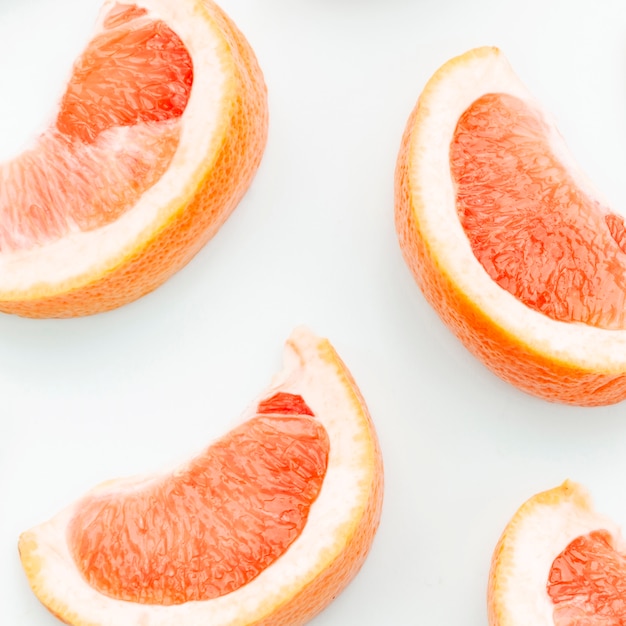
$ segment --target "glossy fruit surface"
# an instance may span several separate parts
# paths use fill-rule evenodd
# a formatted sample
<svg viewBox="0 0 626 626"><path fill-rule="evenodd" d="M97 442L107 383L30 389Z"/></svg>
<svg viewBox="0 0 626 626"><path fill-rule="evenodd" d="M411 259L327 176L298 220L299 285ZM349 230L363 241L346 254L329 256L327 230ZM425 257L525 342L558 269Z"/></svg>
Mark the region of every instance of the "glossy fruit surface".
<svg viewBox="0 0 626 626"><path fill-rule="evenodd" d="M561 486L533 496L516 512L504 531L493 554L488 593L489 619L490 626L520 626L531 623L537 626L614 625L624 624L626 617L626 561L625 552L626 548L617 525L594 510L588 493L583 487L567 480Z"/></svg>
<svg viewBox="0 0 626 626"><path fill-rule="evenodd" d="M52 123L24 152L0 164L4 184L0 192L0 310L32 317L64 317L84 315L115 308L148 293L185 265L216 232L246 191L259 164L265 146L268 120L265 82L252 50L230 19L210 0L184 0L175 4L164 0L148 0L135 4L106 1L90 42L76 61Z"/></svg>
<svg viewBox="0 0 626 626"><path fill-rule="evenodd" d="M164 626L206 624L304 624L327 605L356 575L367 555L380 521L383 489L382 461L374 428L356 384L330 344L304 329L297 329L287 343L284 369L245 413L240 424L181 467L169 471L111 481L96 488L50 520L22 534L19 544L21 559L31 587L43 604L63 621L73 625Z"/></svg>
<svg viewBox="0 0 626 626"><path fill-rule="evenodd" d="M434 75L425 88L406 126L396 170L396 226L403 254L428 301L468 349L498 375L527 392L552 401L584 405L611 404L626 397L626 337L624 316L626 261L623 218L608 208L572 159L554 125L514 73L499 49L481 47L449 61Z"/></svg>

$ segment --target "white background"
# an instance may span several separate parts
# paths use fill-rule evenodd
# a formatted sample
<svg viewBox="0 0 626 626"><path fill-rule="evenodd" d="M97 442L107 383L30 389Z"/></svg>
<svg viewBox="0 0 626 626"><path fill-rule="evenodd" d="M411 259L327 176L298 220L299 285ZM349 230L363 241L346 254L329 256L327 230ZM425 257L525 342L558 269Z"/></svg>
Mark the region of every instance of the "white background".
<svg viewBox="0 0 626 626"><path fill-rule="evenodd" d="M222 4L253 45L268 82L271 119L268 147L252 188L227 223L191 264L154 293L115 312L75 320L32 320L0 315L0 623L9 626L53 626L57 623L32 596L20 566L15 543L20 532L44 520L95 484L113 477L155 470L187 457L224 431L280 367L283 343L295 325L304 324L330 339L357 379L378 429L387 470L383 520L369 559L350 587L313 623L317 626L486 625L485 592L491 552L507 520L526 498L569 477L589 487L600 510L626 524L626 404L592 410L555 405L527 396L499 380L466 352L426 304L401 256L393 225L393 174L403 126L427 79L444 61L477 45L499 45L536 97L554 114L573 153L616 210L626 207L626 21L622 1L386 0L222 0ZM9 154L46 119L97 14L98 0L0 0L0 134L3 154Z"/></svg>

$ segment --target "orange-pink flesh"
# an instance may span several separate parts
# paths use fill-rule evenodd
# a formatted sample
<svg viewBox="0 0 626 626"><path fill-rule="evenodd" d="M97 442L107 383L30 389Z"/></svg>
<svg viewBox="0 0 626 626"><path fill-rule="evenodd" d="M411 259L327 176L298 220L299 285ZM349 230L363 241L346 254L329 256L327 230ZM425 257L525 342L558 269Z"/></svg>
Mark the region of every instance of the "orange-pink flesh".
<svg viewBox="0 0 626 626"><path fill-rule="evenodd" d="M547 591L554 604L554 626L626 626L626 558L615 550L610 534L606 531L598 530L577 538L569 544L553 563L547 584Z"/></svg>
<svg viewBox="0 0 626 626"><path fill-rule="evenodd" d="M318 496L327 469L329 442L325 429L315 418L308 415L258 415L232 431L191 462L185 470L155 481L140 489L108 495L93 495L81 502L68 528L68 542L79 571L90 585L107 596L138 603L168 605L211 599L229 593L248 583L279 558L303 531L311 506Z"/></svg>
<svg viewBox="0 0 626 626"><path fill-rule="evenodd" d="M313 412L300 395L283 392L278 392L270 397L260 402L257 408L257 413L262 414L280 414L305 415L314 416Z"/></svg>
<svg viewBox="0 0 626 626"><path fill-rule="evenodd" d="M164 22L148 17L145 10L132 5L117 4L104 20L104 30L93 39L76 62L55 122L35 141L34 145L15 158L0 165L0 251L24 250L61 238L69 232L90 230L110 223L134 205L146 190L154 184L165 172L177 148L180 132L180 117L186 106L193 80L193 70L190 56L181 40Z"/></svg>
<svg viewBox="0 0 626 626"><path fill-rule="evenodd" d="M450 148L451 172L455 186L458 215L476 257L494 281L528 306L556 320L583 323L606 329L626 329L626 232L623 218L610 212L583 192L565 167L552 152L547 140L547 128L541 117L521 100L507 94L488 94L475 101L460 118Z"/></svg>

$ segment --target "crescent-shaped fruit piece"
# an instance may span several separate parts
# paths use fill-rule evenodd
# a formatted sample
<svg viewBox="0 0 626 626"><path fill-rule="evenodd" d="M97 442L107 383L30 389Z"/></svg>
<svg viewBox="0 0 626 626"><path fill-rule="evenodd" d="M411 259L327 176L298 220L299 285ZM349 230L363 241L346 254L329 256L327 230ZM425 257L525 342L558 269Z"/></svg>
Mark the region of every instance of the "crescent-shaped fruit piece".
<svg viewBox="0 0 626 626"><path fill-rule="evenodd" d="M574 162L554 124L517 77L500 51L495 48L477 48L451 60L436 72L423 91L407 123L396 168L396 227L404 257L429 303L468 349L501 378L529 393L548 400L581 405L600 405L618 402L626 397L626 235L623 217L611 211Z"/></svg>
<svg viewBox="0 0 626 626"><path fill-rule="evenodd" d="M368 553L380 521L383 491L382 459L374 428L362 396L349 372L329 342L302 328L295 330L286 345L284 369L244 414L241 423L198 455L174 470L127 479L113 480L94 489L48 521L22 534L18 543L22 564L34 593L50 611L71 626L233 626L238 625L295 626L303 624L329 604L357 573Z"/></svg>
<svg viewBox="0 0 626 626"><path fill-rule="evenodd" d="M489 626L585 626L597 625L616 626L626 623L626 546L615 523L595 511L588 493L584 487L568 480L558 487L535 495L522 505L506 527L493 554L488 591Z"/></svg>
<svg viewBox="0 0 626 626"><path fill-rule="evenodd" d="M266 86L251 46L229 18L210 0L137 0L130 3L106 0L89 44L76 61L56 113L47 130L23 152L0 165L0 311L34 317L67 317L91 314L121 306L151 291L184 266L217 231L244 195L261 160L266 141L268 120Z"/></svg>

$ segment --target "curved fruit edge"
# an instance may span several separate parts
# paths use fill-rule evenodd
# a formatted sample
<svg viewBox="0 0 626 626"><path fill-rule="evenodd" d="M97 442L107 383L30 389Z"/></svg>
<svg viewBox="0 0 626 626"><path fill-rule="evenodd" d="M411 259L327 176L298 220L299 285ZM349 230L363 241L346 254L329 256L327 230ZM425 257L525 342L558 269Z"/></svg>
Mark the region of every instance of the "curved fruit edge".
<svg viewBox="0 0 626 626"><path fill-rule="evenodd" d="M578 485L567 480L560 486L543 492L528 499L516 512L504 530L497 543L492 556L488 582L487 594L488 622L490 626L514 626L507 615L506 602L503 597L505 590L505 580L507 576L508 564L512 562L515 553L514 538L516 530L525 518L528 511L538 506L549 506L566 499L572 500L576 506L586 510L591 510L592 506L588 493Z"/></svg>
<svg viewBox="0 0 626 626"><path fill-rule="evenodd" d="M246 193L260 164L266 144L269 117L266 85L254 51L236 25L213 0L203 0L203 6L221 35L226 64L233 72L225 92L233 104L218 154L209 156L205 178L189 203L178 208L160 232L103 276L94 280L88 276L81 278L82 286L68 287L61 285L59 293L52 295L40 295L36 293L29 299L0 301L0 311L28 317L42 318L83 316L114 309L148 294L185 266L216 233ZM236 180L235 194L224 197L220 182L225 179ZM236 62L231 61L228 55L232 55ZM258 132L249 132L252 127Z"/></svg>
<svg viewBox="0 0 626 626"><path fill-rule="evenodd" d="M566 480L559 486L537 494L528 499L515 513L500 536L492 555L487 590L488 622L490 626L517 626L531 624L553 626L553 605L547 593L547 584L550 568L555 558L576 538L592 531L602 529L609 532L618 546L622 545L621 531L613 521L597 513L594 509L591 497L584 487L570 480Z"/></svg>
<svg viewBox="0 0 626 626"><path fill-rule="evenodd" d="M328 554L326 561L309 581L303 585L299 592L265 618L255 622L254 626L300 626L306 623L330 604L348 585L364 564L379 526L382 510L384 487L384 472L381 450L373 423L363 397L348 368L327 339L318 339L314 345L310 343L313 337L305 327L295 330L287 345L305 362L310 360L312 351L325 366L334 370L336 378L350 395L353 405L363 424L371 446L370 457L373 461L368 480L368 495L361 512L344 536L345 541L341 550L335 554Z"/></svg>
<svg viewBox="0 0 626 626"><path fill-rule="evenodd" d="M18 543L18 551L25 574L31 589L38 600L52 615L64 624L79 626L100 626L80 621L79 616L71 611L68 605L49 592L45 585L45 581L41 581L40 576L42 565L41 557L37 554L38 548L38 543L32 532L26 531L20 535Z"/></svg>
<svg viewBox="0 0 626 626"><path fill-rule="evenodd" d="M595 406L616 403L626 398L626 373L607 373L585 369L539 352L510 334L494 321L462 292L437 260L424 237L416 216L421 200L420 191L413 186L410 174L413 168L414 146L418 139L420 122L428 115L428 96L454 65L464 63L469 56L492 54L498 50L493 48L479 48L449 61L436 72L425 88L409 118L403 134L395 171L395 226L403 256L425 297L444 322L469 350L500 378L530 394L547 400L582 406Z"/></svg>
<svg viewBox="0 0 626 626"><path fill-rule="evenodd" d="M279 389L296 393L300 388L323 394L328 388L333 397L340 393L342 398L349 399L353 415L358 417L359 439L365 443L367 464L359 465L360 473L358 498L348 520L333 528L332 540L310 570L268 597L256 607L251 621L242 621L241 617L226 623L272 626L297 626L306 622L326 607L345 587L359 571L367 556L380 522L383 496L383 469L381 453L374 426L361 394L354 380L335 350L327 340L318 338L305 328L297 328L286 343L284 366L275 376L272 384L262 392L261 399ZM65 623L77 626L102 626L105 622L89 620L85 613L76 613L58 593L56 584L50 585L41 573L44 556L40 550L51 544L39 541L38 528L52 524L56 535L65 528L73 513L74 503L43 524L23 533L19 538L18 547L23 568L34 594L49 611ZM159 474L115 479L97 486L92 491L132 487ZM181 613L173 612L155 620L153 625L164 624L170 626L180 620ZM110 601L117 605L125 604L102 596L102 610ZM243 414L252 417L256 402Z"/></svg>

